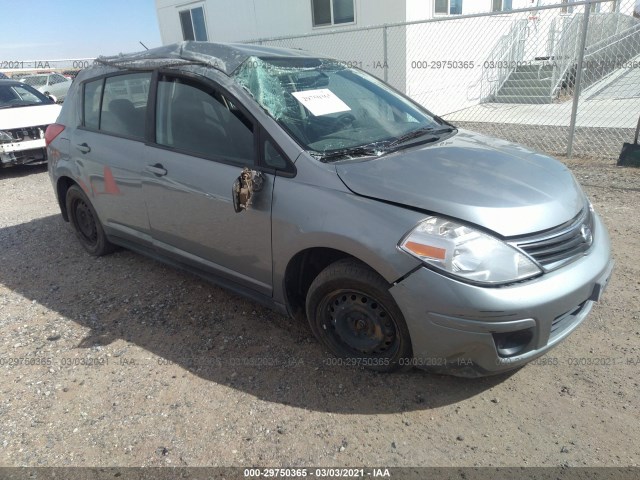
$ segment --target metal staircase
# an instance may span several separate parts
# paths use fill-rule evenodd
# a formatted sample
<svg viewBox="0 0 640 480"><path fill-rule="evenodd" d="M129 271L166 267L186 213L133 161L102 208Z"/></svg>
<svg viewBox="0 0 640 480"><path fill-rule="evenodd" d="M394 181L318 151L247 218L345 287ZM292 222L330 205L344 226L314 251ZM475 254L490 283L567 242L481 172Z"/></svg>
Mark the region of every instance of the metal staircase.
<svg viewBox="0 0 640 480"><path fill-rule="evenodd" d="M531 64L519 65L507 72L502 72L498 88L486 95L485 100L497 103L548 104L557 100L562 93L572 96L579 54L579 37L581 26L581 16L559 18L561 24L552 26L549 42L550 55L548 59ZM640 21L626 15L614 14L601 14L590 22L585 51L582 88L588 87L623 66L625 62L640 54ZM512 42L516 30L511 31Z"/></svg>
<svg viewBox="0 0 640 480"><path fill-rule="evenodd" d="M546 104L552 103L552 98L550 94L553 81L553 66L541 64L533 64L531 65L518 66L511 72L509 76L493 99L494 103Z"/></svg>

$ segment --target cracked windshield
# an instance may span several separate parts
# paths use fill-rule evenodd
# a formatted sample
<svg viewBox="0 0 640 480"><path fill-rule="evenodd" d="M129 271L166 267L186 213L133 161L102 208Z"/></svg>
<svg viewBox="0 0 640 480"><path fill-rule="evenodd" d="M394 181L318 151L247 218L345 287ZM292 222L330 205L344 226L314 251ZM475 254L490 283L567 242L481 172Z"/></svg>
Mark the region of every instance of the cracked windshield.
<svg viewBox="0 0 640 480"><path fill-rule="evenodd" d="M306 149L326 159L336 156L377 155L384 153L404 142L407 146L421 142L423 136L429 141L437 140L442 133L450 133L453 129L442 121L396 93L387 86L364 72L346 67L333 60L303 58L271 59L252 57L245 62L235 74L236 81L250 92L259 104Z"/></svg>

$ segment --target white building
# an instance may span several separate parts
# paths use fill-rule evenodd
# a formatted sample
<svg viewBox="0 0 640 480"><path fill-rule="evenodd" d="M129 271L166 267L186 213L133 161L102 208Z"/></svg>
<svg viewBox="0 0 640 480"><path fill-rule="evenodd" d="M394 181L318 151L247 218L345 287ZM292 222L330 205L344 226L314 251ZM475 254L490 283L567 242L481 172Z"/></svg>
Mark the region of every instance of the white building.
<svg viewBox="0 0 640 480"><path fill-rule="evenodd" d="M493 99L514 69L503 65L552 58L565 58L569 62L553 72L555 85L561 85L571 66L577 45L577 38L568 43L567 37L578 37L583 7L573 7L574 0L195 0L155 0L163 44L188 40L230 42L243 42L261 39L272 39L264 42L269 45L299 48L347 61L387 81L442 116ZM620 18L631 20L636 0L611 0L592 5L593 22L589 38L593 44L628 27ZM552 85L548 94L529 103L549 103L557 92ZM513 10L548 6L560 5L553 9L534 10L526 13L507 14ZM499 15L456 18L461 16L493 12ZM510 96L506 101L529 95L526 90ZM540 85L532 85L530 92L540 92ZM428 21L407 26L397 24ZM298 37L273 40L273 37Z"/></svg>
<svg viewBox="0 0 640 480"><path fill-rule="evenodd" d="M350 28L426 20L441 16L449 16L502 11L561 3L567 3L566 11L571 14L573 0L232 0L201 0L197 1L173 0L155 0L162 39L164 45L184 40L195 40L225 42L244 41L265 38L316 33L329 29ZM593 11L612 10L616 2L593 5Z"/></svg>

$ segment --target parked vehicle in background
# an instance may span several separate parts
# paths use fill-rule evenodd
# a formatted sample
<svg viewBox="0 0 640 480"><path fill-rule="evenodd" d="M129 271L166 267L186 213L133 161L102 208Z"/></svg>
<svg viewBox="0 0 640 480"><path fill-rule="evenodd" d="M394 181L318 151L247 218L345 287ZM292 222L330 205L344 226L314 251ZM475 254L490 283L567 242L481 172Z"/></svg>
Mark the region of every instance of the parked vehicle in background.
<svg viewBox="0 0 640 480"><path fill-rule="evenodd" d="M73 81L58 73L49 73L47 74L39 74L24 76L19 80L35 88L43 94L55 97L58 102L63 102Z"/></svg>
<svg viewBox="0 0 640 480"><path fill-rule="evenodd" d="M73 81L76 77L77 75L80 71L79 69L75 69L73 70L66 70L60 73L65 77Z"/></svg>
<svg viewBox="0 0 640 480"><path fill-rule="evenodd" d="M0 167L6 167L21 164L40 163L46 161L45 132L48 125L54 123L62 108L52 100L30 86L15 80L2 79L0 83Z"/></svg>
<svg viewBox="0 0 640 480"><path fill-rule="evenodd" d="M510 143L456 128L370 75L339 62L300 51L258 46L186 42L135 54L103 58L80 73L56 123L47 129L49 172L64 219L70 222L82 246L92 255L105 255L117 244L187 269L294 316L306 317L314 334L337 358L336 363L388 371L413 365L465 376L485 375L517 368L550 350L578 327L601 296L613 268L608 232L570 171L557 160Z"/></svg>
<svg viewBox="0 0 640 480"><path fill-rule="evenodd" d="M0 79L8 79L9 77L2 72L0 72Z"/></svg>
<svg viewBox="0 0 640 480"><path fill-rule="evenodd" d="M18 80L27 76L29 76L33 74L34 73L26 72L11 72L10 75L10 79L14 80Z"/></svg>

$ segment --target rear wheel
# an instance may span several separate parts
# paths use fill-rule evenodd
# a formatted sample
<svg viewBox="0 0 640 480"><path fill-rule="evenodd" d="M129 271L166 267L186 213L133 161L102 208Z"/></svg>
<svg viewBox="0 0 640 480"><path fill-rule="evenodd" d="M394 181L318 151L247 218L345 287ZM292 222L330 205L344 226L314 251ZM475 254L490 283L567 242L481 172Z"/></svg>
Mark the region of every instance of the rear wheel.
<svg viewBox="0 0 640 480"><path fill-rule="evenodd" d="M115 247L108 241L103 228L91 203L84 193L77 185L73 185L68 190L66 196L66 204L70 222L78 239L87 252L95 256L101 256L112 252Z"/></svg>
<svg viewBox="0 0 640 480"><path fill-rule="evenodd" d="M401 359L410 359L412 355L410 336L402 314L388 291L389 286L377 273L361 263L354 260L341 260L329 266L318 275L310 287L307 297L306 309L311 328L316 337L335 355L344 359L346 364L361 365L373 370L382 371L393 371L410 362L402 362Z"/></svg>

